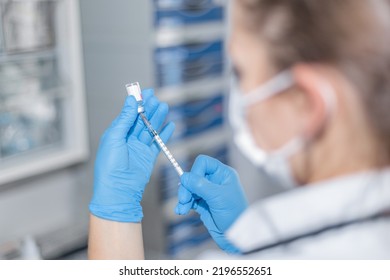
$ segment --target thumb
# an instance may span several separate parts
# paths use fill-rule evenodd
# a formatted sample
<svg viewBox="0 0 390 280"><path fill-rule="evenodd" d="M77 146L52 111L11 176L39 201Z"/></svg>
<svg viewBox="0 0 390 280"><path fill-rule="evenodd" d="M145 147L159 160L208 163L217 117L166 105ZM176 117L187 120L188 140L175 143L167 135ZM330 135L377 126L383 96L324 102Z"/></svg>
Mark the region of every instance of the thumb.
<svg viewBox="0 0 390 280"><path fill-rule="evenodd" d="M197 175L193 173L184 173L181 177L181 182L182 186L190 192L206 200L207 200L211 193L210 191L211 191L215 188L215 184L212 183L205 178L201 176Z"/></svg>
<svg viewBox="0 0 390 280"><path fill-rule="evenodd" d="M127 136L129 131L134 124L137 118L138 114L138 104L133 96L128 96L125 101L125 103L120 114L112 123L109 131L111 138L116 139L125 139Z"/></svg>

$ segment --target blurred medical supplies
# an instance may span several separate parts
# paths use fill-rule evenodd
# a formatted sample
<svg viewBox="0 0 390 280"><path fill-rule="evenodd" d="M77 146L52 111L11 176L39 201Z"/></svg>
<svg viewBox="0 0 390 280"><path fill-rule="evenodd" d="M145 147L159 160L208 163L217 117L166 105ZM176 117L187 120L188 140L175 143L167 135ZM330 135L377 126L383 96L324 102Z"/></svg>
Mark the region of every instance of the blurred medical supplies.
<svg viewBox="0 0 390 280"><path fill-rule="evenodd" d="M2 21L4 44L5 51L10 52L24 52L47 48L53 46L55 43L54 27L55 5L56 5L55 1L13 1L9 0L7 1L1 1L0 5L2 17Z"/></svg>
<svg viewBox="0 0 390 280"><path fill-rule="evenodd" d="M197 43L187 44L179 46L160 48L155 51L156 69L156 74L159 86L168 86L177 85L211 76L218 77L223 74L223 42L218 40L213 42Z"/></svg>
<svg viewBox="0 0 390 280"><path fill-rule="evenodd" d="M206 22L219 21L223 20L224 12L223 6L221 5L221 1L211 0L183 0L179 1L165 0L155 0L156 13L155 14L155 25L158 27L169 27L203 23Z"/></svg>
<svg viewBox="0 0 390 280"><path fill-rule="evenodd" d="M56 60L51 57L41 57L18 61L11 61L0 64L0 132L2 136L0 142L0 154L2 158L60 142L61 138L61 105L58 98L62 95L59 89L61 83L58 76L57 65Z"/></svg>
<svg viewBox="0 0 390 280"><path fill-rule="evenodd" d="M80 45L80 30L78 22L78 9L79 5L69 0L0 0L0 140L0 184L4 184L60 168L85 160L88 154L88 147L84 100L84 81L82 67L82 58Z"/></svg>

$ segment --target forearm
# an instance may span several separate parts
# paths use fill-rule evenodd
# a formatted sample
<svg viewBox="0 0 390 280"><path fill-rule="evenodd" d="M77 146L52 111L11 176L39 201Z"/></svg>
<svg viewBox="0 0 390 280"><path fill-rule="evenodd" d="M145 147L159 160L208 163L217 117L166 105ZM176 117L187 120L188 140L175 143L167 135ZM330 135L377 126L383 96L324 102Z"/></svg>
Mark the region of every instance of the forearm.
<svg viewBox="0 0 390 280"><path fill-rule="evenodd" d="M137 260L144 259L144 251L142 233L142 227L141 223L122 223L100 219L100 218L90 215L89 241L88 254L89 259L99 259L118 260L123 259L130 260L132 259Z"/></svg>

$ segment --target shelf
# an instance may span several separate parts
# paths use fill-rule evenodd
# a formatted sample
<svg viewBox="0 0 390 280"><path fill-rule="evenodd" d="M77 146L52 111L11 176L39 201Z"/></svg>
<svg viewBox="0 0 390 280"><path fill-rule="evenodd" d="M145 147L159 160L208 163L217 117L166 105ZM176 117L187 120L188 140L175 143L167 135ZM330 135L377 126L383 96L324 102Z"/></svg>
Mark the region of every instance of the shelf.
<svg viewBox="0 0 390 280"><path fill-rule="evenodd" d="M60 2L64 0L62 0L11 0L14 2ZM10 0L0 0L0 3L5 3L10 2Z"/></svg>
<svg viewBox="0 0 390 280"><path fill-rule="evenodd" d="M177 1L172 3L172 1L163 1L159 0L161 1L156 1L156 6L155 8L159 10L167 10L178 9L182 9L186 7L184 3L180 6L180 1ZM224 0L212 0L211 2L213 3L208 3L209 1L207 0L199 0L195 2L198 2L194 8L207 7L211 5L219 6L224 7L226 3L225 2ZM181 1L184 2L191 2L189 1Z"/></svg>
<svg viewBox="0 0 390 280"><path fill-rule="evenodd" d="M0 160L0 170L1 168L0 185L1 185L24 178L51 171L65 167L87 159L89 154L85 148L81 146L76 149L72 148L64 148L61 150L53 146L53 147L45 149L44 148L21 155Z"/></svg>
<svg viewBox="0 0 390 280"><path fill-rule="evenodd" d="M177 86L168 87L160 88L156 90L158 98L162 101L167 103L171 105L178 104L191 98L192 97L200 98L205 97L212 97L218 93L226 91L227 87L226 80L224 76L216 78L206 78L193 82L191 82Z"/></svg>
<svg viewBox="0 0 390 280"><path fill-rule="evenodd" d="M55 88L51 90L42 91L39 95L39 97L42 97L47 100L57 99L61 99L70 98L72 95L70 91L69 92L69 87L58 87L60 88ZM15 111L19 111L20 105L21 104L17 103L20 99L17 98L17 96L6 96L8 97L0 98L1 101L0 106L0 111L8 111L12 112Z"/></svg>
<svg viewBox="0 0 390 280"><path fill-rule="evenodd" d="M193 153L193 151L204 150L209 150L215 147L227 142L228 132L225 126L221 126L223 127L216 128L193 137L189 138L185 138L182 140L178 140L171 144L167 143L168 148L171 150L178 160L182 156L188 155L189 153Z"/></svg>
<svg viewBox="0 0 390 280"><path fill-rule="evenodd" d="M209 41L214 41L218 39L224 39L225 33L226 28L224 24L220 22L211 22L213 23L196 24L187 26L160 28L156 29L156 47L162 48L167 47L174 46L186 43L193 43Z"/></svg>
<svg viewBox="0 0 390 280"><path fill-rule="evenodd" d="M56 47L51 49L41 50L37 51L18 53L0 53L0 64L4 63L21 62L28 61L45 58L52 58L56 57L57 53Z"/></svg>

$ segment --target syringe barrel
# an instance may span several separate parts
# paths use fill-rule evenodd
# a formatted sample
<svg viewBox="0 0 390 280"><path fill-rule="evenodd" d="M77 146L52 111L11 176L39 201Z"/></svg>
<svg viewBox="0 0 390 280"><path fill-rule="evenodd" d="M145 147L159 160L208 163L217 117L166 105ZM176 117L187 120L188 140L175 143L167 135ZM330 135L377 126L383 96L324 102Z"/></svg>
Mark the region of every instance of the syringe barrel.
<svg viewBox="0 0 390 280"><path fill-rule="evenodd" d="M165 144L159 136L160 135L155 135L154 139L161 149L167 158L175 169L179 176L180 178L184 173L184 172L172 154L166 146Z"/></svg>

